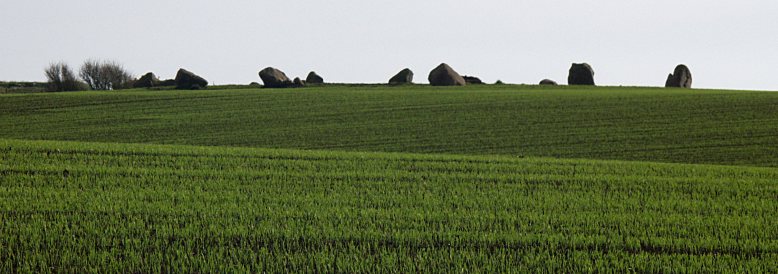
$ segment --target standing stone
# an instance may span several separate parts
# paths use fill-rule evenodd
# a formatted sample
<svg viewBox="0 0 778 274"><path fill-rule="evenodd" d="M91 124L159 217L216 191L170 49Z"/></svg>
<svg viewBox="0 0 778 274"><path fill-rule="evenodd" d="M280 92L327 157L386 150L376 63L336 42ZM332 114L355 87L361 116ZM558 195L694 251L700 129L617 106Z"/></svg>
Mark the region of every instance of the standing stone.
<svg viewBox="0 0 778 274"><path fill-rule="evenodd" d="M548 79L545 79L540 81L539 85L554 85L554 86L558 85L558 83L552 80Z"/></svg>
<svg viewBox="0 0 778 274"><path fill-rule="evenodd" d="M178 89L198 89L205 88L209 83L203 78L193 73L182 68L178 70L175 80L177 90Z"/></svg>
<svg viewBox="0 0 778 274"><path fill-rule="evenodd" d="M669 74L666 83L665 87L691 88L692 84L692 76L689 69L686 65L680 64L675 69L673 74Z"/></svg>
<svg viewBox="0 0 778 274"><path fill-rule="evenodd" d="M280 70L271 67L267 67L259 72L259 76L264 83L264 87L269 88L284 88L289 87L293 84L290 80L285 74L285 73Z"/></svg>
<svg viewBox="0 0 778 274"><path fill-rule="evenodd" d="M465 79L448 65L443 63L431 71L428 77L429 82L433 86L465 86L466 84Z"/></svg>
<svg viewBox="0 0 778 274"><path fill-rule="evenodd" d="M592 68L589 64L585 63L573 63L569 71L568 82L569 85L595 85L594 78L594 72Z"/></svg>
<svg viewBox="0 0 778 274"><path fill-rule="evenodd" d="M406 68L405 68L398 73L389 80L389 84L393 85L410 84L413 82L413 78L414 74L410 69Z"/></svg>
<svg viewBox="0 0 778 274"><path fill-rule="evenodd" d="M160 80L152 72L148 72L148 73L139 78L138 80L134 82L133 87L136 88L149 88L157 86L161 85L160 84Z"/></svg>
<svg viewBox="0 0 778 274"><path fill-rule="evenodd" d="M315 72L313 71L311 71L307 76L305 81L309 84L324 84L324 79Z"/></svg>
<svg viewBox="0 0 778 274"><path fill-rule="evenodd" d="M470 76L462 76L465 81L468 85L473 84L484 84L478 77Z"/></svg>

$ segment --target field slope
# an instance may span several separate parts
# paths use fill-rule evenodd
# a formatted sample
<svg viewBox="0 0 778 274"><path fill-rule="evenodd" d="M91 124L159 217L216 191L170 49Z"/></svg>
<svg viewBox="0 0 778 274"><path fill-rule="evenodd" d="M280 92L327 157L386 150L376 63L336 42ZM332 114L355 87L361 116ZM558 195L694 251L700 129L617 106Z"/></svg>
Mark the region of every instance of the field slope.
<svg viewBox="0 0 778 274"><path fill-rule="evenodd" d="M590 272L721 272L778 273L778 93L763 92L606 87L471 86L460 88L366 86L362 85L279 90L131 91L0 95L0 272L132 273L341 272L486 272L567 273Z"/></svg>
<svg viewBox="0 0 778 274"><path fill-rule="evenodd" d="M778 272L778 200L778 169L611 161L568 160L495 156L465 156L198 147L185 146L0 140L0 269L37 272L262 272L308 271L331 272L357 272L390 271L411 272L530 271L569 272L628 270L643 272Z"/></svg>
<svg viewBox="0 0 778 274"><path fill-rule="evenodd" d="M17 139L145 143L359 151L529 156L762 166L778 166L778 93L761 92L636 88L540 87L507 85L503 86L472 86L463 88L342 86L285 90L245 90L90 92L45 94L0 95L0 138Z"/></svg>

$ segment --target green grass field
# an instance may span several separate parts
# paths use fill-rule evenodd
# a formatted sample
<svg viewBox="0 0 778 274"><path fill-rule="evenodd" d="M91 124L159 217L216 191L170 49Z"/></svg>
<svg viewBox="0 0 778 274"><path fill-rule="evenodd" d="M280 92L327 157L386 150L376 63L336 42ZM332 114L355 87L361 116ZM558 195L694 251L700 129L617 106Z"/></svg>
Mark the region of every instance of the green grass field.
<svg viewBox="0 0 778 274"><path fill-rule="evenodd" d="M4 151L0 195L0 259L3 268L27 271L136 271L189 272L332 271L361 272L394 269L402 272L540 270L555 272L605 271L611 268L653 272L690 271L749 271L772 272L778 270L778 232L776 226L778 169L536 158L492 157L190 147L176 146L14 141L0 141Z"/></svg>
<svg viewBox="0 0 778 274"><path fill-rule="evenodd" d="M767 166L778 166L778 92L711 91L647 88L549 88L508 86L476 86L464 88L434 88L426 86L398 87L328 87L291 90L157 91L113 92L88 92L2 96L0 101L0 138L172 144L363 151L528 156Z"/></svg>
<svg viewBox="0 0 778 274"><path fill-rule="evenodd" d="M486 86L461 88L346 86L280 90L141 91L0 95L0 272L564 272L778 272L778 93L640 88L605 88L510 86Z"/></svg>

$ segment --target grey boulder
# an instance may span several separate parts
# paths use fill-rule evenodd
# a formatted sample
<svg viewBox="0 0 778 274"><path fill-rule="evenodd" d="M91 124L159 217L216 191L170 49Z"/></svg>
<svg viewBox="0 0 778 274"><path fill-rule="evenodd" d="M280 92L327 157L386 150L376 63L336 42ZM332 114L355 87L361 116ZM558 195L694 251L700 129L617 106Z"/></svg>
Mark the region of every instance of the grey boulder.
<svg viewBox="0 0 778 274"><path fill-rule="evenodd" d="M448 65L443 63L437 67L430 72L428 78L430 85L435 86L464 86L467 84L464 78Z"/></svg>
<svg viewBox="0 0 778 274"><path fill-rule="evenodd" d="M160 85L160 81L154 73L150 72L147 73L134 82L133 85L134 88L149 88L153 87L158 86Z"/></svg>
<svg viewBox="0 0 778 274"><path fill-rule="evenodd" d="M284 88L289 87L293 84L290 80L285 73L278 69L271 67L267 67L258 73L266 88Z"/></svg>
<svg viewBox="0 0 778 274"><path fill-rule="evenodd" d="M309 84L324 84L324 79L315 72L313 71L311 71L307 76L305 81Z"/></svg>
<svg viewBox="0 0 778 274"><path fill-rule="evenodd" d="M686 65L680 64L674 70L673 74L669 74L666 82L665 87L691 88L692 84L692 77L691 73L689 69Z"/></svg>
<svg viewBox="0 0 778 274"><path fill-rule="evenodd" d="M393 85L410 84L413 82L414 73L408 68L405 68L399 72L389 80L389 84Z"/></svg>
<svg viewBox="0 0 778 274"><path fill-rule="evenodd" d="M178 89L191 89L193 90L205 88L208 84L208 81L201 77L193 73L182 68L178 70L175 80L177 90Z"/></svg>
<svg viewBox="0 0 778 274"><path fill-rule="evenodd" d="M389 84L392 85L412 84L413 82L413 72L410 68L405 68L393 76L389 80Z"/></svg>
<svg viewBox="0 0 778 274"><path fill-rule="evenodd" d="M293 86L296 87L302 87L306 86L306 81L302 80L298 77L296 77L293 81Z"/></svg>
<svg viewBox="0 0 778 274"><path fill-rule="evenodd" d="M594 78L594 71L590 65L586 63L573 63L569 71L568 82L569 85L595 85Z"/></svg>

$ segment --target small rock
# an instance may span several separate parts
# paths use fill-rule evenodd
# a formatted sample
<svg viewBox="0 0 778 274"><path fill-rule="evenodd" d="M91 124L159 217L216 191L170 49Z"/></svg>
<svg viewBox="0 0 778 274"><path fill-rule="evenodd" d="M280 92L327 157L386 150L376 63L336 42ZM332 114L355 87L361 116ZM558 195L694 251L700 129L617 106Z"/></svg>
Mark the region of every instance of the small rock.
<svg viewBox="0 0 778 274"><path fill-rule="evenodd" d="M462 76L466 83L469 84L484 84L478 77L470 76Z"/></svg>
<svg viewBox="0 0 778 274"><path fill-rule="evenodd" d="M545 80L540 81L539 85L554 85L554 86L558 85L558 83L552 80L548 79L543 79Z"/></svg>

